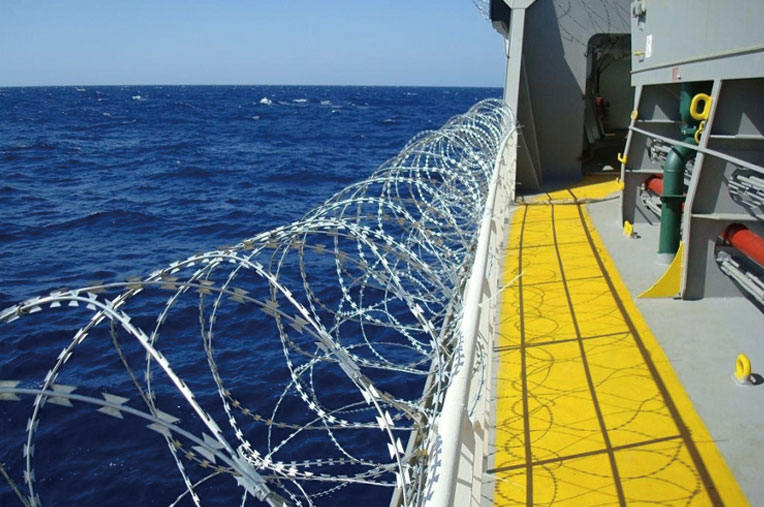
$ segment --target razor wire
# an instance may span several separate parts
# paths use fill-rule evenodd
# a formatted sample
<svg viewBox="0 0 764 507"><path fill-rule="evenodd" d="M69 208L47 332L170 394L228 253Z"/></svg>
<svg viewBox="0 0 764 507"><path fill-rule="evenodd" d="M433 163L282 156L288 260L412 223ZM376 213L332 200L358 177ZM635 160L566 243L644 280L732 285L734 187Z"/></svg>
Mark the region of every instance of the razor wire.
<svg viewBox="0 0 764 507"><path fill-rule="evenodd" d="M483 18L490 21L490 0L472 0L474 6Z"/></svg>
<svg viewBox="0 0 764 507"><path fill-rule="evenodd" d="M70 441L39 429L60 423L77 431L89 426L94 413L110 417L116 432L149 430L146 442L165 446L183 483L173 504L190 500L200 506L213 482L236 488L242 506L253 497L272 505L315 505L346 488L400 488L404 505L419 504L429 442L403 447L412 434L424 435L438 416L457 352L463 288L469 274L491 175L504 138L515 123L510 110L498 99L483 100L439 129L418 134L396 156L381 165L369 178L349 186L296 222L170 264L145 276L54 291L0 311L7 347L39 347L48 352L0 360L0 415L7 421L26 421L18 442L6 442L0 472L22 505L38 506L44 501L37 463ZM105 366L118 364L118 375Z"/></svg>

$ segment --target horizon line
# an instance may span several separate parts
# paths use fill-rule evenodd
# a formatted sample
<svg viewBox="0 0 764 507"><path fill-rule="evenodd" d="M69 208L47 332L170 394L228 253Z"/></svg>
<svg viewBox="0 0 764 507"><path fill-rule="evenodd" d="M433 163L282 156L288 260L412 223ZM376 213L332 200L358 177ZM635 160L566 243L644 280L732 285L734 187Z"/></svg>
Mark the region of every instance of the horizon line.
<svg viewBox="0 0 764 507"><path fill-rule="evenodd" d="M409 84L258 84L228 83L168 83L140 84L127 83L123 84L14 84L8 85L0 84L0 88L32 88L55 87L150 87L173 86L208 86L212 87L217 86L240 86L244 87L249 86L296 87L302 86L307 87L371 87L400 88L495 88L500 89L504 87L500 85L435 85L419 84L415 85Z"/></svg>

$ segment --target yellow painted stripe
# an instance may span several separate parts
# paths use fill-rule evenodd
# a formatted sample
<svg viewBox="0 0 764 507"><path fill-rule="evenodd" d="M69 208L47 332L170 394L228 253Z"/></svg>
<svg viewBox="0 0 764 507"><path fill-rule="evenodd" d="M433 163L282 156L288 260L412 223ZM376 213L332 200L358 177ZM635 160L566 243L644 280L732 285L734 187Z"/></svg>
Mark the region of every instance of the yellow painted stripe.
<svg viewBox="0 0 764 507"><path fill-rule="evenodd" d="M500 334L497 350L499 363L497 396L496 451L492 472L496 480L494 500L497 505L552 503L578 505L649 502L676 505L745 504L745 499L662 351L630 297L585 210L576 205L535 205L518 208L513 218L504 276L506 282L523 273L516 283L503 293ZM582 185L575 190L574 198L587 199L587 188ZM601 194L607 182L598 182L594 191Z"/></svg>
<svg viewBox="0 0 764 507"><path fill-rule="evenodd" d="M701 456L711 475L722 499L728 505L748 505L746 500L734 476L721 455L705 425L695 410L692 403L665 354L644 320L630 295L604 245L587 213L583 213L595 246L600 253L605 269L609 274L616 291L642 339L657 369L692 436Z"/></svg>
<svg viewBox="0 0 764 507"><path fill-rule="evenodd" d="M598 174L588 176L580 182L565 186L557 190L552 190L529 199L525 202L535 203L552 202L558 203L571 202L578 200L597 200L605 198L612 195L620 190L621 186L615 176L611 174Z"/></svg>

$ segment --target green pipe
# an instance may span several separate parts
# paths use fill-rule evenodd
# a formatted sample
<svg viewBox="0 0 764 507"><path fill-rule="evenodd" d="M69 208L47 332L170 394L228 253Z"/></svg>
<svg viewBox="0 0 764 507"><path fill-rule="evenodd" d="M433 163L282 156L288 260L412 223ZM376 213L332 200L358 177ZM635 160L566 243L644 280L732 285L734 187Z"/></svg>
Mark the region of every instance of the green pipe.
<svg viewBox="0 0 764 507"><path fill-rule="evenodd" d="M682 206L684 199L684 168L693 151L689 148L678 146L673 146L666 158L663 169L663 185L659 247L658 253L673 257L679 247ZM696 144L694 136L698 123L690 116L690 104L695 91L692 84L681 84L679 108L682 120L681 132L684 137L683 142L690 144Z"/></svg>

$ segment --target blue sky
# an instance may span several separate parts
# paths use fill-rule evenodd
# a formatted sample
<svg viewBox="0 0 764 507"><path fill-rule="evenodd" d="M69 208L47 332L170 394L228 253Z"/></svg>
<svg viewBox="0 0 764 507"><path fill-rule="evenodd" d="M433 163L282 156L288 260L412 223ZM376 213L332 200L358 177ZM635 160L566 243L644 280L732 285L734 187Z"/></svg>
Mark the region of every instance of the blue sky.
<svg viewBox="0 0 764 507"><path fill-rule="evenodd" d="M101 1L0 0L0 86L108 84L323 84L477 86L503 86L504 61L502 39L469 0L310 0L261 0L199 1L195 0Z"/></svg>

